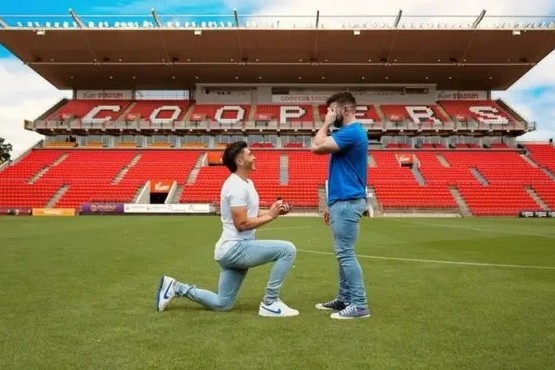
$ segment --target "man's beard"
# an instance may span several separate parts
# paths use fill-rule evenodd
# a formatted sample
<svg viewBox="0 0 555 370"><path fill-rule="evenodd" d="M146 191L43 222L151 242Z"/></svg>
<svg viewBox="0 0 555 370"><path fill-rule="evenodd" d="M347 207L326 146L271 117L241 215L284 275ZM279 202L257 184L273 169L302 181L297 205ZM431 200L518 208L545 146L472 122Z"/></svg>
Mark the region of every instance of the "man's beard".
<svg viewBox="0 0 555 370"><path fill-rule="evenodd" d="M343 127L343 118L336 118L333 123L334 127L339 128Z"/></svg>

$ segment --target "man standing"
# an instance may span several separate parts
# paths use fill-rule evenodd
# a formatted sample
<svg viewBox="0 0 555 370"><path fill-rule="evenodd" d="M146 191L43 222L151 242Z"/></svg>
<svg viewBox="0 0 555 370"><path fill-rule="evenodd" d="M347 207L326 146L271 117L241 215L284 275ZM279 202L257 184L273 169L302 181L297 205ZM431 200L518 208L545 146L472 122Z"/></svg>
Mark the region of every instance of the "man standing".
<svg viewBox="0 0 555 370"><path fill-rule="evenodd" d="M332 228L334 244L334 251L339 263L339 292L335 299L328 302L316 304L316 308L322 310L333 310L337 311L330 316L334 319L350 319L361 318L370 316L363 279L362 269L355 255L354 248L359 233L359 220L366 208L367 157L368 143L367 134L360 123L356 122L355 114L356 110L356 101L353 95L348 92L336 93L328 99L326 103L328 110L324 123L317 133L312 144L312 152L316 154L331 154L328 177L328 207L324 213L324 222ZM339 129L328 137L328 130L332 124Z"/></svg>
<svg viewBox="0 0 555 370"><path fill-rule="evenodd" d="M269 317L287 317L299 315L298 311L289 307L279 299L279 291L296 258L296 248L291 242L276 240L255 240L255 229L272 221L280 215L289 213L289 205L277 200L268 211L259 211L259 196L249 175L255 168L255 157L248 148L246 142L240 141L231 144L225 149L222 160L231 173L221 189L221 219L223 226L223 231L215 249L215 258L221 268L217 293L198 288L194 285L179 282L169 276L162 276L157 293L156 310L163 311L174 296L185 297L210 309L220 311L226 311L232 308L240 288L249 268L272 262L276 262L272 268L264 297L259 307L259 315Z"/></svg>

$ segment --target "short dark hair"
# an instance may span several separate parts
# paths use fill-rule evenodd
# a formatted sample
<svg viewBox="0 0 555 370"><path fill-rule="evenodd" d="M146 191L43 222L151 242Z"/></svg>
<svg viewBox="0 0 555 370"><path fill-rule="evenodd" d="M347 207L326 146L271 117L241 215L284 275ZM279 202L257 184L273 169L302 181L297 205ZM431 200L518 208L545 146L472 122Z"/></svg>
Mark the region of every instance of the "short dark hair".
<svg viewBox="0 0 555 370"><path fill-rule="evenodd" d="M224 151L222 158L223 164L228 168L231 173L235 173L237 170L237 165L235 162L236 157L240 154L242 150L248 147L248 144L244 141L238 141L228 145Z"/></svg>
<svg viewBox="0 0 555 370"><path fill-rule="evenodd" d="M346 91L344 92L340 92L335 94L328 98L326 102L326 106L328 107L334 102L341 106L348 105L352 105L356 106L356 99L350 92Z"/></svg>

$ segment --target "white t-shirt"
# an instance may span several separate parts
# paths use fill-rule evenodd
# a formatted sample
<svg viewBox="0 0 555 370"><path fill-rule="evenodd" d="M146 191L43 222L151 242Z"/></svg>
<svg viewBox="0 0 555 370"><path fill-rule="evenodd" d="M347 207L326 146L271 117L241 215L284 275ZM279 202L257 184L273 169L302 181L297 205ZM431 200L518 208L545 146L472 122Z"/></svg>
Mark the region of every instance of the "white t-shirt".
<svg viewBox="0 0 555 370"><path fill-rule="evenodd" d="M259 210L259 197L253 183L250 179L247 182L237 175L233 173L227 179L222 186L220 198L221 218L223 229L222 234L215 247L215 259L218 260L225 255L232 246L239 241L244 240L253 240L255 237L255 229L240 232L236 228L233 222L231 211L231 207L244 206L247 208L247 218L257 218Z"/></svg>

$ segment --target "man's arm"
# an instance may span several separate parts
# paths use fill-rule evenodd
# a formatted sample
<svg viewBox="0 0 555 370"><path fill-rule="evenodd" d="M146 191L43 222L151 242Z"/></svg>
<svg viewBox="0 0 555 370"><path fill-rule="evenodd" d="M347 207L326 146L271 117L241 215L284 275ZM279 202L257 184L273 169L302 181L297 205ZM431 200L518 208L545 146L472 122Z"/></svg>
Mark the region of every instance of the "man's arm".
<svg viewBox="0 0 555 370"><path fill-rule="evenodd" d="M272 206L269 211L263 211L263 215L259 210L259 215L255 218L248 218L247 212L247 208L244 206L231 207L231 214L233 222L237 230L241 232L258 228L272 221L278 217L281 209L281 205L276 202Z"/></svg>
<svg viewBox="0 0 555 370"><path fill-rule="evenodd" d="M315 154L328 154L338 152L340 148L335 141L331 136L327 136L327 130L322 127L318 132L315 137L312 143L311 147L311 151Z"/></svg>
<svg viewBox="0 0 555 370"><path fill-rule="evenodd" d="M335 113L328 111L325 118L324 122L322 126L318 131L312 142L311 151L315 154L326 154L338 152L340 148L332 137L328 136L329 127L335 119Z"/></svg>
<svg viewBox="0 0 555 370"><path fill-rule="evenodd" d="M269 211L267 210L263 210L259 209L258 216L259 217L261 217L268 214Z"/></svg>

